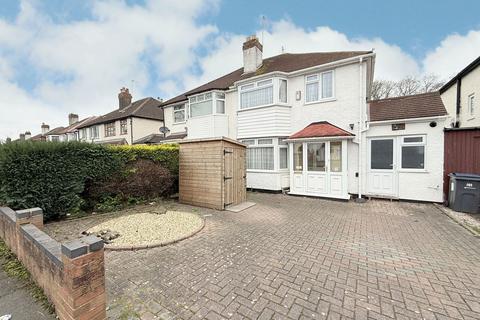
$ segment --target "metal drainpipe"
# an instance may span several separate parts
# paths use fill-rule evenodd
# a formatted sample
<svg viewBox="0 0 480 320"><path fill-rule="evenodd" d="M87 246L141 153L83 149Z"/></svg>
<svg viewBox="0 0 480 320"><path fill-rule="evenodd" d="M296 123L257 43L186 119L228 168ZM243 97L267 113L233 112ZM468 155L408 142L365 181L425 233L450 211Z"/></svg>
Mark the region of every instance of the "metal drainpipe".
<svg viewBox="0 0 480 320"><path fill-rule="evenodd" d="M363 97L362 93L363 85L362 87L363 63L363 57L359 57L359 91L360 100L359 98L360 103L359 108L359 119L358 132L359 142L358 147L359 145L358 156L358 198L361 199L362 197L362 138L363 114L362 107L363 101L362 97Z"/></svg>

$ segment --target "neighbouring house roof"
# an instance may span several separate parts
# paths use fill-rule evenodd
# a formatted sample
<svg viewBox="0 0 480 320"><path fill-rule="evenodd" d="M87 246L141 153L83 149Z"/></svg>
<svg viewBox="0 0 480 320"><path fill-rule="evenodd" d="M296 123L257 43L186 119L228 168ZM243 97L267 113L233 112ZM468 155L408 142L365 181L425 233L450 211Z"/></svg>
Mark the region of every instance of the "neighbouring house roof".
<svg viewBox="0 0 480 320"><path fill-rule="evenodd" d="M46 136L51 135L57 135L62 134L62 131L66 128L62 127L57 127L49 131L45 134Z"/></svg>
<svg viewBox="0 0 480 320"><path fill-rule="evenodd" d="M126 139L124 138L119 138L117 139L113 139L100 141L96 141L93 143L104 145L126 145L127 143Z"/></svg>
<svg viewBox="0 0 480 320"><path fill-rule="evenodd" d="M46 141L46 136L40 133L41 134L38 134L34 136L33 136L28 140L35 141Z"/></svg>
<svg viewBox="0 0 480 320"><path fill-rule="evenodd" d="M189 95L217 89L218 90L225 90L232 86L237 81L246 79L263 74L277 71L286 72L291 72L325 64L371 53L373 51L346 51L344 52L327 52L307 53L295 54L287 53L264 59L261 67L255 72L244 74L243 67L223 76L173 98L163 103L164 106L186 100Z"/></svg>
<svg viewBox="0 0 480 320"><path fill-rule="evenodd" d="M326 121L319 122L315 122L308 125L308 126L301 130L288 137L288 139L299 139L310 138L333 137L353 137L353 134L334 125Z"/></svg>
<svg viewBox="0 0 480 320"><path fill-rule="evenodd" d="M455 76L451 79L444 85L439 89L440 93L444 93L447 90L454 84L455 84L457 80L462 78L468 74L479 66L480 66L480 56L477 58L462 70Z"/></svg>
<svg viewBox="0 0 480 320"><path fill-rule="evenodd" d="M183 133L177 133L171 134L165 138L163 134L151 134L138 140L134 141L134 144L157 144L159 143L183 139L188 136L186 132L181 132Z"/></svg>
<svg viewBox="0 0 480 320"><path fill-rule="evenodd" d="M93 116L86 118L76 122L60 131L60 134L65 134L69 133L74 132L79 129L79 127L88 123L95 120L95 119L99 117Z"/></svg>
<svg viewBox="0 0 480 320"><path fill-rule="evenodd" d="M92 120L78 126L77 129L79 129L93 125L99 124L106 123L127 118L128 117L136 117L157 120L163 121L164 117L163 110L159 107L162 103L158 100L151 97L143 98L132 103L128 106L124 108L115 110L111 112L101 116L99 116Z"/></svg>
<svg viewBox="0 0 480 320"><path fill-rule="evenodd" d="M430 92L421 94L377 100L373 100L369 102L370 121L381 121L407 119L440 116L448 115L440 96L440 92Z"/></svg>

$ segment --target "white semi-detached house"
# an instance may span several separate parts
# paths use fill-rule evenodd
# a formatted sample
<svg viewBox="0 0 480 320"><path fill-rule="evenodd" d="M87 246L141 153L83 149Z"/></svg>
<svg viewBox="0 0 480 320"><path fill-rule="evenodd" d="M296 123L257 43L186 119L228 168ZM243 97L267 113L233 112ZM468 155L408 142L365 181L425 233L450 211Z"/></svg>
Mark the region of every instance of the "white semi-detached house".
<svg viewBox="0 0 480 320"><path fill-rule="evenodd" d="M145 138L158 132L160 128L164 126L163 115L163 111L160 107L161 101L151 97L145 98L132 102L132 96L127 88L122 88L118 96L119 100L119 106L116 110L88 121L77 127L80 141L84 141L102 144L107 144L116 145L141 143Z"/></svg>
<svg viewBox="0 0 480 320"><path fill-rule="evenodd" d="M289 194L348 199L353 195L372 196L442 202L443 127L447 114L438 93L424 97L413 96L403 99L378 101L369 103L370 93L374 73L375 55L372 51L330 52L292 54L287 53L264 59L262 55L263 47L253 35L243 45L243 67L165 102L162 106L169 134L165 137L156 134L155 143L170 141L224 136L238 140L247 145L247 188L279 191L289 188Z"/></svg>

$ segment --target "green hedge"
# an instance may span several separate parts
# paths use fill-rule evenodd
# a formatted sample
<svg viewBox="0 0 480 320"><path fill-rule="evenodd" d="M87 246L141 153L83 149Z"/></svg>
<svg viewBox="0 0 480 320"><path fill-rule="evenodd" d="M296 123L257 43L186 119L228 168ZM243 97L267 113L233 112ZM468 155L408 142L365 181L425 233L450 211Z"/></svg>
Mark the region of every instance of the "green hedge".
<svg viewBox="0 0 480 320"><path fill-rule="evenodd" d="M17 142L0 145L0 202L15 209L21 209L33 207L41 207L44 211L46 220L59 218L70 212L75 212L80 210L84 204L90 200L85 198L88 194L85 189L87 183L92 184L102 183L115 177L135 174L131 169L133 163L140 159L150 160L167 169L174 177L178 177L178 146L174 145L144 146L121 146L115 147L75 142L62 143L50 142L39 143L31 142ZM101 198L102 194L95 197Z"/></svg>

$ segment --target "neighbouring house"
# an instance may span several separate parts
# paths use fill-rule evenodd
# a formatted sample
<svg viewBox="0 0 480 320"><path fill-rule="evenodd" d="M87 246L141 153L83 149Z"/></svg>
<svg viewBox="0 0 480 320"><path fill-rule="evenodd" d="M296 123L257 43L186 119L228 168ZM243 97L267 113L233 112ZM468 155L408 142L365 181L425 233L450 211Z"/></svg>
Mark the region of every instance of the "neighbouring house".
<svg viewBox="0 0 480 320"><path fill-rule="evenodd" d="M33 141L42 142L47 141L47 139L46 134L50 131L50 127L48 124L42 123L41 128L41 133L31 137L30 140Z"/></svg>
<svg viewBox="0 0 480 320"><path fill-rule="evenodd" d="M94 120L96 117L93 116L80 120L78 115L71 112L68 116L68 123L69 123L67 127L58 127L45 133L43 133L44 128L42 124L42 133L45 137L47 141L64 142L73 141L80 141L79 127Z"/></svg>
<svg viewBox="0 0 480 320"><path fill-rule="evenodd" d="M480 57L478 57L444 85L440 90L441 96L444 104L452 118L452 127L463 128L480 127L480 106L478 102L480 95Z"/></svg>
<svg viewBox="0 0 480 320"><path fill-rule="evenodd" d="M291 194L348 199L352 196L378 196L427 201L442 201L442 162L443 130L446 114L439 94L425 95L369 102L374 73L375 53L368 51L326 52L291 54L287 53L263 59L263 47L254 35L243 44L243 67L169 100L162 104L168 133L165 138L180 134L190 139L224 136L241 141L247 145L247 188L279 191L288 188ZM420 181L410 190L404 189L412 181ZM433 162L437 157L439 166ZM161 136L156 143L162 143Z"/></svg>
<svg viewBox="0 0 480 320"><path fill-rule="evenodd" d="M451 117L450 126L445 129L444 175L444 191L445 199L447 199L449 190L449 174L455 172L463 173L480 174L480 106L479 102L480 94L480 57L478 57L443 86L440 90L442 99Z"/></svg>
<svg viewBox="0 0 480 320"><path fill-rule="evenodd" d="M119 106L116 110L86 122L77 127L79 131L80 141L87 141L95 143L108 144L133 144L137 141L153 134L158 133L160 128L164 126L163 117L163 110L159 108L162 102L151 97L146 98L132 102L132 96L127 88L122 88L118 96L119 100Z"/></svg>

